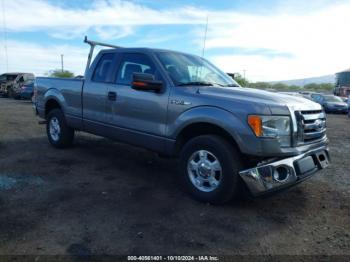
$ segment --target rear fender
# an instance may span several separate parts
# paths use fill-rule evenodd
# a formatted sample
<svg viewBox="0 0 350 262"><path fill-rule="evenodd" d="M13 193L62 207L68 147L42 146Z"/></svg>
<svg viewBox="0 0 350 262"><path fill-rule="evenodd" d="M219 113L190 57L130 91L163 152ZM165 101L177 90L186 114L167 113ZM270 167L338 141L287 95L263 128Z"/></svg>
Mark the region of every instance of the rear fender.
<svg viewBox="0 0 350 262"><path fill-rule="evenodd" d="M57 89L51 88L46 91L43 97L44 104L43 102L44 108L45 108L48 101L51 100L55 100L60 106L64 113L66 107L66 103L64 98L63 96Z"/></svg>

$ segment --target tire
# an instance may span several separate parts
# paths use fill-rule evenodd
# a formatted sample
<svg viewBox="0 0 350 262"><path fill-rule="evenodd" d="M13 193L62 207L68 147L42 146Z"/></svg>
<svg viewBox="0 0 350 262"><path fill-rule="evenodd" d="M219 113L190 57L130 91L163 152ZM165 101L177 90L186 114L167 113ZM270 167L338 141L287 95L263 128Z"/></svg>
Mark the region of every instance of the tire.
<svg viewBox="0 0 350 262"><path fill-rule="evenodd" d="M222 204L229 201L238 196L241 191L242 183L238 173L241 170L242 164L241 156L238 150L226 140L216 135L204 135L192 139L186 143L181 152L180 159L180 164L182 181L186 190L197 200L214 204ZM215 161L217 160L219 164Z"/></svg>
<svg viewBox="0 0 350 262"><path fill-rule="evenodd" d="M10 98L14 98L14 94L12 88L8 88L7 91L7 97Z"/></svg>
<svg viewBox="0 0 350 262"><path fill-rule="evenodd" d="M70 128L67 124L63 113L60 109L54 109L48 113L47 120L46 128L48 139L51 145L57 148L66 148L72 145L74 138L74 129Z"/></svg>

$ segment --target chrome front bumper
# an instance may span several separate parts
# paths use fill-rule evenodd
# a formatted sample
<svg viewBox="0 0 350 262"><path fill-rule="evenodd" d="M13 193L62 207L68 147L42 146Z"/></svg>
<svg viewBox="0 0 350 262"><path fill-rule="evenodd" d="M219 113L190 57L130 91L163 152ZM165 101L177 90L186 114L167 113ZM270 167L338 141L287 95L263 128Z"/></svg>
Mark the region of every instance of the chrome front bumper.
<svg viewBox="0 0 350 262"><path fill-rule="evenodd" d="M330 162L328 148L325 146L297 156L271 162L265 162L260 164L256 167L241 171L239 173L241 177L246 184L253 196L257 196L289 187L302 181L309 177L316 172L327 167Z"/></svg>

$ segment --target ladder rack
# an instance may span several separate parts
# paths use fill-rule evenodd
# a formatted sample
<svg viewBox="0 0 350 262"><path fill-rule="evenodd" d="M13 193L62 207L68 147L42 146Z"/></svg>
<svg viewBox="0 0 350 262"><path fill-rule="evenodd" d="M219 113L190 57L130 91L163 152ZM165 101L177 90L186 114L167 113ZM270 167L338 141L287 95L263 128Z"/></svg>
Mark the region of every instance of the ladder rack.
<svg viewBox="0 0 350 262"><path fill-rule="evenodd" d="M84 41L84 43L86 43L90 45L90 51L88 57L87 63L85 71L85 78L86 78L91 62L94 50L96 46L101 46L113 48L122 48L122 47L105 43L99 42L88 40L87 36L85 36Z"/></svg>

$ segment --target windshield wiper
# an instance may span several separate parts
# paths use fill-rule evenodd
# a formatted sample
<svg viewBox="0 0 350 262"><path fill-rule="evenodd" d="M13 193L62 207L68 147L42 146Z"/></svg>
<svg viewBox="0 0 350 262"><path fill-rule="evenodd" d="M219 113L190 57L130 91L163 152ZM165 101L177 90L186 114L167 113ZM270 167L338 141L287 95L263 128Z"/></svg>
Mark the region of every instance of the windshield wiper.
<svg viewBox="0 0 350 262"><path fill-rule="evenodd" d="M189 82L183 83L179 83L178 86L191 86L189 85L198 86L213 86L213 84L209 82L203 82L198 81L194 82Z"/></svg>
<svg viewBox="0 0 350 262"><path fill-rule="evenodd" d="M239 85L235 84L227 84L229 85L225 85L225 87L241 87Z"/></svg>

